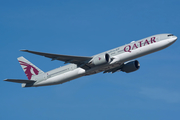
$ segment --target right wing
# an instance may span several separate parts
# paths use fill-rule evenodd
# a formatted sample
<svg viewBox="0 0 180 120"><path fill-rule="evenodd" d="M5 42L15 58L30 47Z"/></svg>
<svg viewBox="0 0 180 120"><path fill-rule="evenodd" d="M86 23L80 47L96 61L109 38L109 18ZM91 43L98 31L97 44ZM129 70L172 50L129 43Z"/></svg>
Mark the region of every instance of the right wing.
<svg viewBox="0 0 180 120"><path fill-rule="evenodd" d="M104 73L114 73L118 71L122 71L121 70L124 65L124 63L119 66L111 69L109 69L103 72Z"/></svg>
<svg viewBox="0 0 180 120"><path fill-rule="evenodd" d="M38 55L39 55L50 58L53 60L57 60L64 61L66 63L73 63L79 65L83 65L87 63L88 60L88 62L93 58L91 57L77 56L72 56L66 55L56 54L46 53L33 51L27 50L20 50L22 51L32 53Z"/></svg>
<svg viewBox="0 0 180 120"><path fill-rule="evenodd" d="M5 79L4 81L12 82L19 83L33 83L37 81L32 80L28 80L16 79Z"/></svg>

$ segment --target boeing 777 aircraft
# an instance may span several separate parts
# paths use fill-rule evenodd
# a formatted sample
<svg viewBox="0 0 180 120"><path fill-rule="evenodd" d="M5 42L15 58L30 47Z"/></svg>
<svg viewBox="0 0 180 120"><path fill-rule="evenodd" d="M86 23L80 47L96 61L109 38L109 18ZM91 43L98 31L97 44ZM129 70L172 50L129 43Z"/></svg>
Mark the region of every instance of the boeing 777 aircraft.
<svg viewBox="0 0 180 120"><path fill-rule="evenodd" d="M161 50L169 46L174 43L177 39L177 37L172 34L157 34L159 35L154 35L137 41L133 41L130 43L113 49L96 55L90 57L82 56L74 56L55 54L39 52L27 50L20 50L22 51L31 53L47 57L52 59L53 60L58 60L63 61L66 63L72 63L65 66L46 72L44 72L23 57L19 57L18 60L27 77L30 80L14 79L5 79L4 81L14 82L18 83L22 83L22 87L34 87L52 85L61 84L63 83L80 77L98 73L100 72L107 73L113 73L118 71L122 71L128 73L138 70L140 67L140 65L138 61L133 59Z"/></svg>

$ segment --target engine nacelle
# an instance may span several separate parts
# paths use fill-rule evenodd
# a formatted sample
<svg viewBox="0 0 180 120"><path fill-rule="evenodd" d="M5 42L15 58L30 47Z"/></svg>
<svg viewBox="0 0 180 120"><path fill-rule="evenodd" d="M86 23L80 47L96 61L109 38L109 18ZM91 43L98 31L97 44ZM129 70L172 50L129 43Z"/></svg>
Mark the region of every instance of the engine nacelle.
<svg viewBox="0 0 180 120"><path fill-rule="evenodd" d="M106 64L110 62L110 58L109 54L105 53L106 54L102 54L98 56L93 57L92 62L91 60L91 64L96 65L101 65Z"/></svg>
<svg viewBox="0 0 180 120"><path fill-rule="evenodd" d="M135 61L132 61L125 63L122 69L120 69L124 72L128 73L133 72L139 69L140 67L140 65L138 61L137 60L133 60Z"/></svg>

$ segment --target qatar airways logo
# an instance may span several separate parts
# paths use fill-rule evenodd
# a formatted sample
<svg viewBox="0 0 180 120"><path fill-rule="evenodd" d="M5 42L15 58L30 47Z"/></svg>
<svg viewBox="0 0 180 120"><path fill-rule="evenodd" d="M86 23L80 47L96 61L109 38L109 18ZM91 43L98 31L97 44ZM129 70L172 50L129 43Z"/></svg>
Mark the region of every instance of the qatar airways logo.
<svg viewBox="0 0 180 120"><path fill-rule="evenodd" d="M22 69L24 69L25 73L29 80L31 80L32 75L38 75L39 72L36 68L29 64L21 61L19 61L20 65L26 66Z"/></svg>
<svg viewBox="0 0 180 120"><path fill-rule="evenodd" d="M130 51L138 48L138 45L140 47L151 44L156 42L155 39L157 38L153 37L152 37L149 42L147 39L143 41L144 40L137 42L139 43L135 43L132 45L128 45L124 47L124 51L127 52L132 52Z"/></svg>

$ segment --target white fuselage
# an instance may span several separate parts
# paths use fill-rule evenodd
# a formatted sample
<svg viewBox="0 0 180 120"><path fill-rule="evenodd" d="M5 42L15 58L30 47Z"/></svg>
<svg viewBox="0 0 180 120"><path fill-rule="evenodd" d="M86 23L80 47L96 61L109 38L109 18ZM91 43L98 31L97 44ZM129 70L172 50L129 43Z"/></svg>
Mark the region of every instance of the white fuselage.
<svg viewBox="0 0 180 120"><path fill-rule="evenodd" d="M134 41L129 44L122 46L102 53L106 53L110 54L111 58L113 58L112 61L107 64L99 66L95 66L90 69L86 70L73 64L68 67L68 71L63 73L52 76L51 73L51 71L48 72L43 75L43 79L41 81L37 81L33 86L42 86L59 84L78 78L87 75L89 75L97 73L110 69L117 67L126 62L133 59L149 54L163 49L169 46L174 43L177 39L177 37L175 36L167 36L170 34L158 34L160 35L156 35L134 42Z"/></svg>

